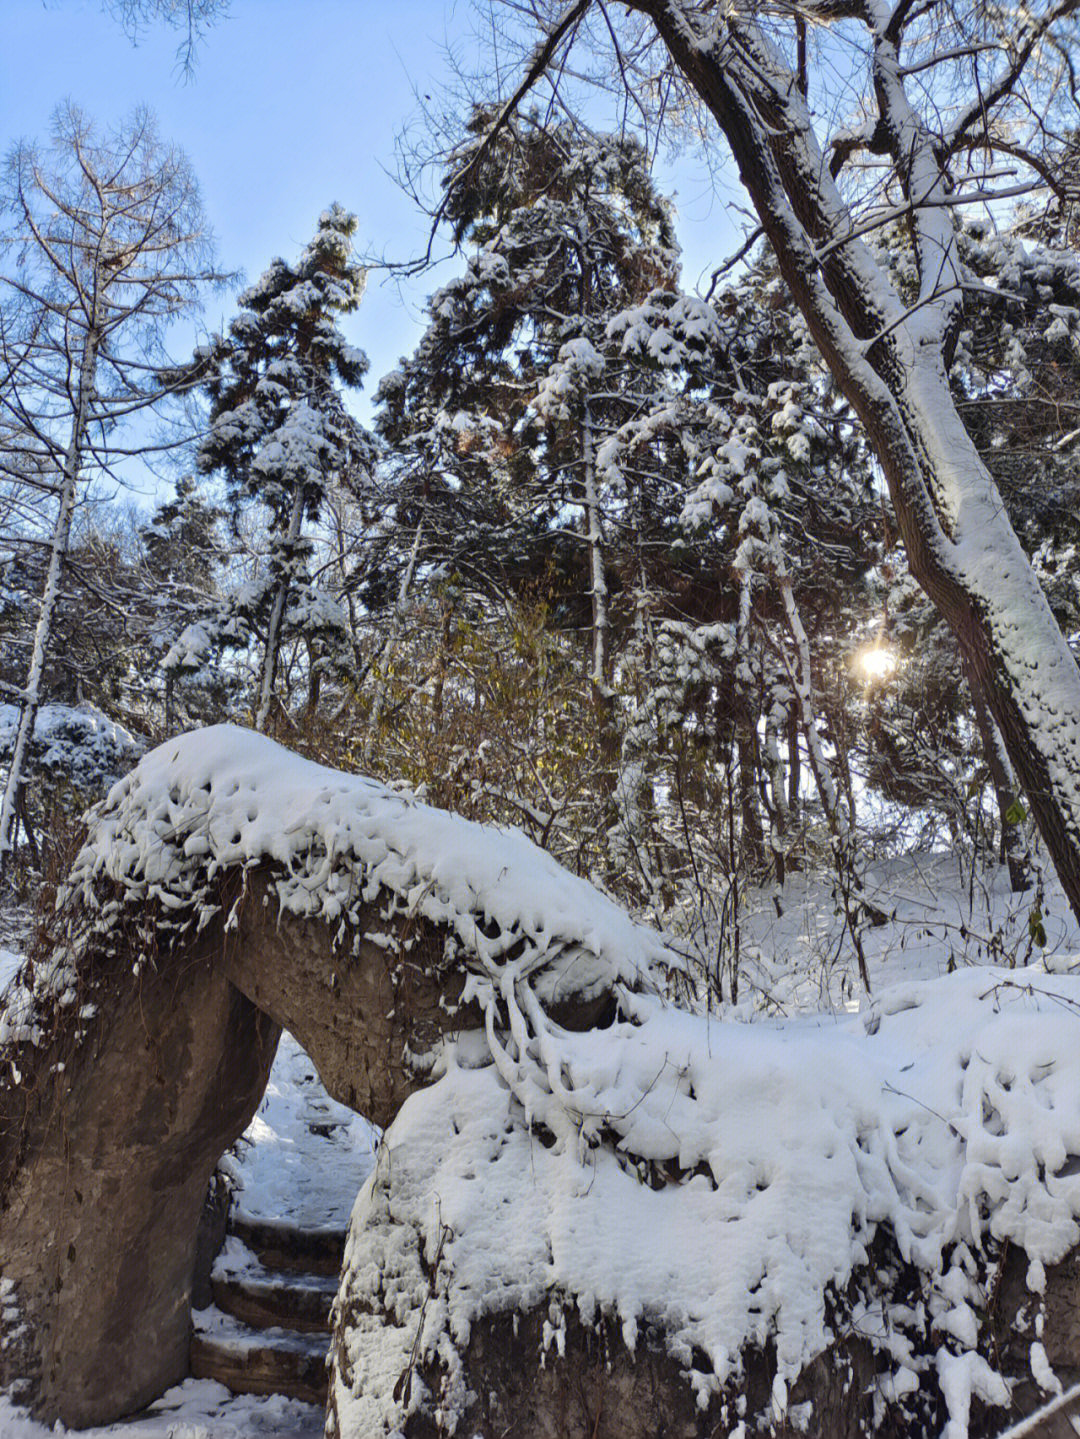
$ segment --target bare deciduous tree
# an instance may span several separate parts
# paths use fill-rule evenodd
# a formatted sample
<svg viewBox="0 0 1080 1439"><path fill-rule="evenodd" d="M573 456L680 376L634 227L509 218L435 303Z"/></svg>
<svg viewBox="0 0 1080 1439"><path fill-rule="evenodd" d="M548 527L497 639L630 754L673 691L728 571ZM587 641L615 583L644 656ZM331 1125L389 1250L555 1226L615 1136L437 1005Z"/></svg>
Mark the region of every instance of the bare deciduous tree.
<svg viewBox="0 0 1080 1439"><path fill-rule="evenodd" d="M185 156L158 141L150 115L141 111L113 135L99 136L81 113L70 106L57 111L49 152L22 143L12 154L4 181L3 267L0 271L0 476L10 484L43 492L51 504L46 575L24 685L20 694L21 716L0 809L0 867L10 855L28 747L33 733L74 514L85 485L93 476L112 475L117 461L132 452L123 432L126 419L159 403L189 380L184 372L168 368L164 344L169 323L197 309L201 284L218 278L209 266L210 243L195 182ZM143 451L151 444L144 436L133 443Z"/></svg>
<svg viewBox="0 0 1080 1439"><path fill-rule="evenodd" d="M154 20L162 20L180 33L181 39L176 58L181 69L186 73L193 69L197 45L209 27L218 19L229 14L229 0L102 0L103 8L119 20L134 42L142 26Z"/></svg>

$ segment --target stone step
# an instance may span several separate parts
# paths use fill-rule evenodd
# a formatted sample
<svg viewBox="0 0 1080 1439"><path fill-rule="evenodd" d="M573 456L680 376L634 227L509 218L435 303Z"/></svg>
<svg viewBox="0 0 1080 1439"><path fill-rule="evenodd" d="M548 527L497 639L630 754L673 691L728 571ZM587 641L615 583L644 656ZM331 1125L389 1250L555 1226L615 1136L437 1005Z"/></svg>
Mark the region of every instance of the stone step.
<svg viewBox="0 0 1080 1439"><path fill-rule="evenodd" d="M338 1282L336 1275L320 1275L307 1272L267 1269L252 1251L235 1235L230 1235L215 1262L211 1277L213 1300L218 1309L253 1327L290 1329L305 1333L327 1333L329 1326L329 1317Z"/></svg>
<svg viewBox="0 0 1080 1439"><path fill-rule="evenodd" d="M329 1345L327 1334L303 1334L279 1328L260 1329L251 1327L214 1307L195 1311L190 1358L193 1377L217 1380L235 1393L282 1394L314 1405L325 1405L328 1383L326 1360Z"/></svg>
<svg viewBox="0 0 1080 1439"><path fill-rule="evenodd" d="M228 1222L229 1233L234 1235L256 1254L263 1266L269 1270L299 1271L322 1275L339 1275L343 1260L346 1235L344 1228L301 1228L284 1219L254 1219L234 1211Z"/></svg>

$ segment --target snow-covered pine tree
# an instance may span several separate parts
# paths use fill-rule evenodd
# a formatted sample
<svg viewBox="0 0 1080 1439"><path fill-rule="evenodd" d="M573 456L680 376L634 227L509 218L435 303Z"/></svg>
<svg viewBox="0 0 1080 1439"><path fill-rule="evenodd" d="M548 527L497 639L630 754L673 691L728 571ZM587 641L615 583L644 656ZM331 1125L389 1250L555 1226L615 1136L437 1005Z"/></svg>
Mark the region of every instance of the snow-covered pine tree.
<svg viewBox="0 0 1080 1439"><path fill-rule="evenodd" d="M424 514L426 557L465 573L468 562L520 594L541 575L555 626L590 633L588 669L612 686L606 778L614 874L637 877L636 898L664 910L687 875L686 822L715 850L716 817L727 782L738 785L736 863L745 844L763 860L762 810L768 810L771 852L781 869L789 845L788 796L799 794L799 748L794 696L776 658L762 657L762 631L783 616L767 583L752 583L754 626L739 634L741 586L733 565L742 509L765 489L775 497L791 544L793 584L814 635L836 611L838 565L853 582L873 562L876 507L862 447L774 273L766 265L710 303L680 292L664 205L632 231L601 142L565 126L547 132L520 123L468 181L469 201L453 213L477 247L463 276L441 289L430 302L431 324L416 354L380 386L382 433L413 457L417 483L407 492L413 525ZM588 286L597 304L580 313L582 234L596 234L595 251L611 263ZM664 836L651 792L676 793L685 801L677 835Z"/></svg>
<svg viewBox="0 0 1080 1439"><path fill-rule="evenodd" d="M151 732L167 736L179 729L217 722L232 716L239 704L237 677L229 669L207 662L215 650L207 633L199 627L214 607L224 605L223 584L231 551L222 528L226 513L206 494L202 481L189 474L178 479L173 497L161 503L138 533L146 615L142 638L142 656ZM183 660L195 651L192 665Z"/></svg>
<svg viewBox="0 0 1080 1439"><path fill-rule="evenodd" d="M345 407L341 388L358 388L369 365L365 355L345 340L338 318L357 309L366 278L352 248L357 219L336 203L320 216L316 233L295 264L276 258L257 282L240 296L240 312L204 354L211 407L209 431L198 452L199 470L222 475L233 515L256 503L265 515L265 543L253 581L188 636L185 664L190 666L208 646L254 649L259 654L256 693L252 707L256 729L266 729L275 697L282 647L288 638L303 642L310 704L317 702L321 674L348 658L345 611L321 579L308 527L319 519L332 486L362 488L374 459L373 443Z"/></svg>
<svg viewBox="0 0 1080 1439"><path fill-rule="evenodd" d="M719 812L729 812L723 786L731 786L737 821L725 826L728 873L745 861L756 870L769 858L782 878L797 825L803 767L799 735L809 720L777 642L790 620L777 578L777 556L812 656L812 725L836 729L821 677L835 668L869 602L860 582L877 558L880 526L868 453L767 256L760 256L707 302L692 296L657 292L611 321L609 335L627 356L662 369L668 380L608 439L600 454L609 485L658 465L679 483L665 515L667 530L651 529L651 642L641 647L635 711L627 726L623 753L648 770L676 735L697 754L688 761L703 775L722 766ZM770 544L748 547L747 537L764 533Z"/></svg>
<svg viewBox="0 0 1080 1439"><path fill-rule="evenodd" d="M606 493L597 465L598 448L640 401L632 386L647 374L609 343L606 331L611 317L657 288L676 286L678 267L670 207L655 191L641 145L624 137L594 135L573 123L543 124L537 116L523 117L488 149L471 137L448 157L446 180L451 200L447 214L457 241L470 247L465 272L438 291L429 302L430 325L413 356L380 384L380 432L401 451L415 457L415 490L422 491L429 554L464 570L497 576L512 589L554 573L564 620L589 631L591 679L601 693L610 679L611 520L625 511L627 496ZM477 109L469 129L482 135L491 116Z"/></svg>

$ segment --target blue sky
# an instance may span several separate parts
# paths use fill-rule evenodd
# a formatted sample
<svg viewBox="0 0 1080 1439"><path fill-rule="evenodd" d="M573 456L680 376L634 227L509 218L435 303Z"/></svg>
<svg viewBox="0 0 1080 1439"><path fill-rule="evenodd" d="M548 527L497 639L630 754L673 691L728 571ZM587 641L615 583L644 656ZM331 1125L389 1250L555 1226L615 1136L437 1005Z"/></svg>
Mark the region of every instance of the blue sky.
<svg viewBox="0 0 1080 1439"><path fill-rule="evenodd" d="M362 248L407 259L424 247L427 223L384 170L394 168L394 137L415 110L414 90L432 94L447 75L445 45L456 46L468 60L475 17L468 0L232 0L231 17L213 28L200 50L194 75L187 83L176 74L176 34L161 25L147 26L137 47L102 13L99 0L2 0L4 33L0 56L0 149L23 137L45 137L54 105L69 97L102 123L117 121L141 102L157 112L161 137L181 145L192 161L224 266L256 277L275 254L293 256L310 237L318 213L335 198L359 215ZM372 359L367 392L420 334L423 299L453 267L413 280L406 294L374 275L349 335ZM724 257L738 238L722 198L714 199L704 167L689 156L661 174L662 189L678 189L686 278L691 285L704 267ZM227 297L217 296L209 306L205 322L213 328L232 312Z"/></svg>

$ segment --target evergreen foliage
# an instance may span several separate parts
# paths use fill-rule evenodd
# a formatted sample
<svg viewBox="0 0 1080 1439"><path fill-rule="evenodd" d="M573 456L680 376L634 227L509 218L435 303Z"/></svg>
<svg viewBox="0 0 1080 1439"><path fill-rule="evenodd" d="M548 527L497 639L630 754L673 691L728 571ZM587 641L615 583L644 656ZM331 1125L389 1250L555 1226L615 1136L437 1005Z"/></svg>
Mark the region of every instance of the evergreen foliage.
<svg viewBox="0 0 1080 1439"><path fill-rule="evenodd" d="M253 705L257 727L266 728L273 699L282 646L289 640L303 640L311 703L316 703L320 675L348 661L346 616L337 598L321 581L308 528L322 517L330 494L335 488L359 492L367 482L374 455L372 443L346 408L341 389L358 387L369 365L365 355L347 342L337 322L359 306L365 274L351 250L357 220L337 204L320 216L317 232L294 265L277 258L254 286L240 296L241 311L198 359L206 371L205 387L211 403L209 431L197 453L201 473L222 475L235 525L246 506L256 502L266 515L264 548L252 580L233 594L223 610L201 624L202 638L189 631L187 644L171 660L178 668L191 667L203 645L260 650L258 691Z"/></svg>

